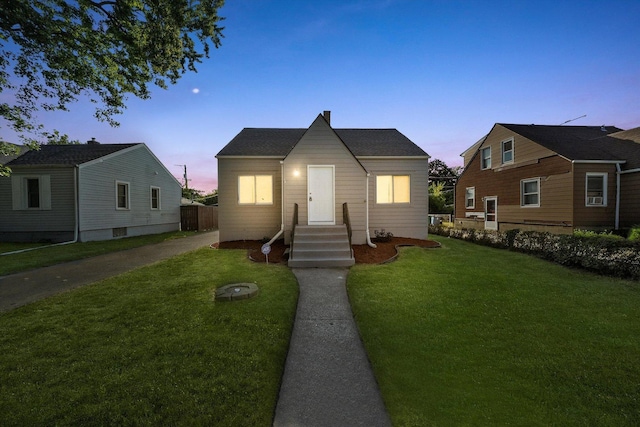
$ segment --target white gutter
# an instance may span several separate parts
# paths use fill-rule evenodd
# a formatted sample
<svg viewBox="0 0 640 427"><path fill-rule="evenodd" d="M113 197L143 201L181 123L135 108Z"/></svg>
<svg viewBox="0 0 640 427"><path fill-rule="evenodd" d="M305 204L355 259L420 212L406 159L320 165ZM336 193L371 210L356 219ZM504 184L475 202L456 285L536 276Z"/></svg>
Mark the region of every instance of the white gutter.
<svg viewBox="0 0 640 427"><path fill-rule="evenodd" d="M631 169L623 171L620 171L619 174L623 174L632 173L640 172L640 168L634 168L636 169Z"/></svg>
<svg viewBox="0 0 640 427"><path fill-rule="evenodd" d="M615 229L618 230L619 228L620 203L620 197L621 193L620 189L620 185L621 177L620 179L621 172L621 168L619 163L617 163L616 166L616 194L615 217Z"/></svg>
<svg viewBox="0 0 640 427"><path fill-rule="evenodd" d="M0 256L22 253L45 248L70 244L78 242L79 230L79 212L78 189L78 168L77 164L74 168L74 215L75 219L74 234L74 239L70 241L47 245L24 249L10 252L0 253Z"/></svg>
<svg viewBox="0 0 640 427"><path fill-rule="evenodd" d="M279 232L266 244L270 246L284 233L284 219L285 215L284 210L284 186L285 182L284 171L284 163L281 159L280 163L281 165L281 227Z"/></svg>
<svg viewBox="0 0 640 427"><path fill-rule="evenodd" d="M366 178L366 200L365 198L366 206L366 222L365 226L366 234L366 241L369 247L375 248L378 246L371 241L369 227L369 181L370 173L367 173Z"/></svg>

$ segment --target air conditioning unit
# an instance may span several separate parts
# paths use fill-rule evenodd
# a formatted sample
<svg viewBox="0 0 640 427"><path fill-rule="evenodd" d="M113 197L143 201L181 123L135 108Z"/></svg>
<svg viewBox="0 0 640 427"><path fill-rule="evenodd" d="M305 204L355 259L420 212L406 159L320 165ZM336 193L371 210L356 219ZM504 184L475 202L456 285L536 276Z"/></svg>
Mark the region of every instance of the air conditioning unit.
<svg viewBox="0 0 640 427"><path fill-rule="evenodd" d="M603 197L587 197L587 204L590 205L603 205Z"/></svg>

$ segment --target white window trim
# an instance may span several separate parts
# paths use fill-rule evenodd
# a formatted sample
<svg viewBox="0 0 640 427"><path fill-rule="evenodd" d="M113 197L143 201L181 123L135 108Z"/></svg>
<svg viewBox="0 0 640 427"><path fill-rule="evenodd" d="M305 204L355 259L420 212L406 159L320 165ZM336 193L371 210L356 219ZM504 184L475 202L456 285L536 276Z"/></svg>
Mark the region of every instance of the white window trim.
<svg viewBox="0 0 640 427"><path fill-rule="evenodd" d="M161 188L156 186L151 186L150 189L150 209L153 210L161 210L162 206L161 201ZM158 195L158 207L154 208L153 205L153 191L157 189Z"/></svg>
<svg viewBox="0 0 640 427"><path fill-rule="evenodd" d="M537 208L541 206L541 181L539 177L537 178L522 179L520 182L520 206L524 208ZM538 199L537 197L538 203L536 204L524 204L524 185L529 182L533 182L537 182L537 191ZM535 194L533 193L527 193L530 194Z"/></svg>
<svg viewBox="0 0 640 427"><path fill-rule="evenodd" d="M125 181L116 180L115 183L115 204L116 210L124 210L122 211L130 210L130 183ZM119 207L119 203L118 186L120 185L125 185L126 187L127 204L126 207Z"/></svg>
<svg viewBox="0 0 640 427"><path fill-rule="evenodd" d="M466 187L465 192L465 208L468 209L475 209L475 187ZM473 203L472 204L471 206L467 206L467 202L470 198L467 197L467 191L470 190L472 191L472 195L471 199Z"/></svg>
<svg viewBox="0 0 640 427"><path fill-rule="evenodd" d="M237 183L237 201L238 205L243 206L269 206L274 204L274 178L273 174L248 174L244 175L238 175ZM254 202L242 203L240 201L240 181L242 177L253 177L254 195ZM262 203L258 201L257 186L257 177L265 177L267 176L271 178L271 201Z"/></svg>
<svg viewBox="0 0 640 427"><path fill-rule="evenodd" d="M396 174L398 175L390 174L381 174L376 176L376 204L381 205L387 206L396 205L407 205L411 204L411 174ZM409 183L409 200L405 202L395 202L395 197L394 178L396 177L408 177ZM392 187L391 200L390 202L380 202L378 199L377 192L378 178L381 177L391 177L391 183Z"/></svg>
<svg viewBox="0 0 640 427"><path fill-rule="evenodd" d="M587 172L585 176L585 207L607 207L607 201L608 173L603 173ZM589 203L588 188L588 177L603 177L603 191L602 202L601 204Z"/></svg>
<svg viewBox="0 0 640 427"><path fill-rule="evenodd" d="M514 163L515 157L515 145L514 138L512 137L507 139L506 139L501 142L501 156L502 164L510 164ZM505 156L505 151L504 147L505 143L509 143L507 142L511 142L511 150L509 150L511 153L511 160L507 161L506 162L504 158Z"/></svg>
<svg viewBox="0 0 640 427"><path fill-rule="evenodd" d="M491 168L491 164L492 160L491 155L491 147L489 146L481 149L480 154L481 171L482 170L492 169ZM484 157L483 152L487 149L489 153L488 160L488 166L484 168Z"/></svg>

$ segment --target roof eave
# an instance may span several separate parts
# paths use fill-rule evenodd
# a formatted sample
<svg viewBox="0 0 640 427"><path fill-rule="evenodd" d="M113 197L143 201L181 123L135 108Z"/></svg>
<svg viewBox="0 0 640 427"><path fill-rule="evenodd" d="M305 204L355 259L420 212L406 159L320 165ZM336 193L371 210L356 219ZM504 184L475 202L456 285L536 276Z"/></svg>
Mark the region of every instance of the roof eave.
<svg viewBox="0 0 640 427"><path fill-rule="evenodd" d="M425 159L429 159L432 157L428 155L404 156L383 155L379 156L354 156L358 159L367 160L406 160Z"/></svg>
<svg viewBox="0 0 640 427"><path fill-rule="evenodd" d="M217 159L277 159L282 160L287 156L275 155L221 155L219 154L214 157Z"/></svg>
<svg viewBox="0 0 640 427"><path fill-rule="evenodd" d="M572 163L585 164L625 164L627 160L571 160Z"/></svg>

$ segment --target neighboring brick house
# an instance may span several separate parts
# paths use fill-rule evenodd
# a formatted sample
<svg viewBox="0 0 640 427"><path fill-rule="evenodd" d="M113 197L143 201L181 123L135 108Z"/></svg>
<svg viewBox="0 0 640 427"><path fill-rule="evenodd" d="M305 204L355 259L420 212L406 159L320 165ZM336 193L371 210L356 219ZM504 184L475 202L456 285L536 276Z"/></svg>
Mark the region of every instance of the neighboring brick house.
<svg viewBox="0 0 640 427"><path fill-rule="evenodd" d="M640 128L624 131L612 126L560 126L505 124L495 124L487 135L462 154L465 160L464 169L456 185L455 214L455 226L464 228L544 230L559 233L569 233L576 229L610 229L626 228L640 223Z"/></svg>

